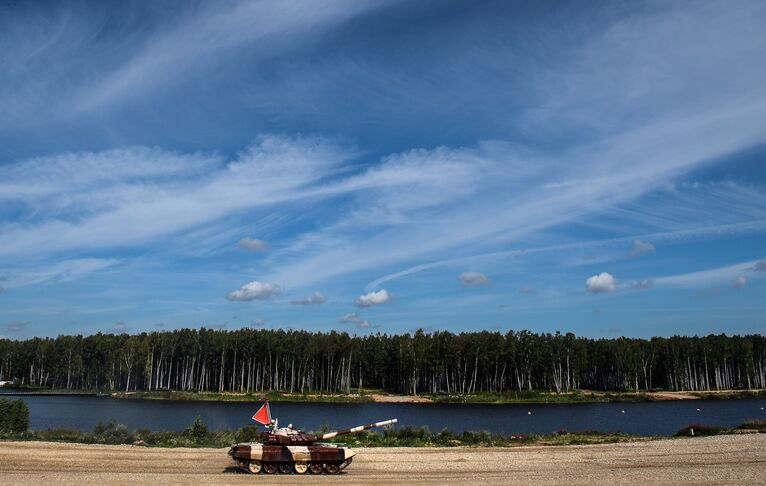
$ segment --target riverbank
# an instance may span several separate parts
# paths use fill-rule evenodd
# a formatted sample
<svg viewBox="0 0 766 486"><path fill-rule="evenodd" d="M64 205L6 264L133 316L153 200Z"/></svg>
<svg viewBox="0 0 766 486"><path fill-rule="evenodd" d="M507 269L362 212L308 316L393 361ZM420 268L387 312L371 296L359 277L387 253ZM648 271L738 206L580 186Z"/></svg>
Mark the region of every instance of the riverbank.
<svg viewBox="0 0 766 486"><path fill-rule="evenodd" d="M522 404L640 402L703 399L734 399L766 397L766 390L733 390L702 392L678 392L668 391L646 392L610 392L587 390L560 393L531 391L500 393L399 395L377 390L368 390L363 392L340 394L293 393L285 392L251 393L176 392L122 392L110 393L111 397L169 400L240 401L260 401L266 399L277 402L346 403L451 403L478 404Z"/></svg>
<svg viewBox="0 0 766 486"><path fill-rule="evenodd" d="M339 436L326 442L338 442L356 447L512 447L532 445L561 446L583 444L595 444L657 440L662 437L619 433L610 433L591 430L569 432L565 430L544 434L520 434L506 435L480 431L451 432L447 429L435 432L426 427L405 426ZM263 429L255 426L247 426L234 430L210 430L198 416L190 426L181 431L155 431L145 428L131 431L124 425L114 422L100 423L90 432L59 428L39 430L27 430L25 426L0 428L0 441L35 441L117 445L137 445L168 448L185 447L222 447L235 443L257 441ZM710 424L695 423L679 429L675 437L766 433L766 420L748 420L736 428L727 428ZM313 432L320 434L327 432L326 427Z"/></svg>
<svg viewBox="0 0 766 486"><path fill-rule="evenodd" d="M389 393L378 389L365 389L347 393L295 393L274 391L265 393L211 392L181 391L155 391L107 392L96 390L73 390L26 387L10 391L0 391L0 395L90 395L129 399L223 401L257 402L266 399L277 402L336 403L453 403L476 404L518 404L643 402L706 399L729 399L766 398L766 390L669 391L642 391L638 392L581 390L560 393L543 391L530 391L495 393L453 394L431 394L407 395Z"/></svg>
<svg viewBox="0 0 766 486"><path fill-rule="evenodd" d="M337 442L356 447L513 447L532 444L555 446L579 444L595 444L650 440L656 440L657 436L638 436L621 433L606 433L595 431L584 431L576 432L560 431L550 434L527 434L505 435L481 431L469 431L454 433L446 429L434 433L426 427L405 426L400 428L365 432L342 436L326 442ZM211 431L198 417L191 426L180 432L143 429L131 431L124 425L113 422L97 425L91 433L68 429L27 430L22 432L0 432L0 441L33 441L117 445L137 445L166 448L187 447L222 447L235 443L257 441L263 429L255 426L246 426L235 431L223 429ZM324 428L316 433L328 432ZM721 429L715 433L727 432Z"/></svg>
<svg viewBox="0 0 766 486"><path fill-rule="evenodd" d="M313 484L349 485L444 484L456 483L493 485L518 484L530 485L565 484L759 484L766 475L766 434L740 436L729 435L704 438L663 440L614 444L553 447L528 446L513 448L360 448L349 469L337 476L315 476L303 478L281 475L257 478L240 472L233 464L223 448L175 449L171 450L129 446L113 446L26 442L0 442L0 476L3 484L16 485L61 484L136 484L140 485L211 484L251 484L266 481L270 484L294 484L298 479Z"/></svg>
<svg viewBox="0 0 766 486"><path fill-rule="evenodd" d="M766 397L766 390L732 390L697 392L680 391L644 392L610 392L586 390L565 393L545 392L530 392L495 394L486 393L466 394L440 394L400 395L382 392L337 394L307 394L283 392L256 393L169 391L108 392L80 390L52 390L39 389L12 393L9 395L90 395L132 399L171 400L228 401L260 401L265 399L281 402L340 403L469 403L483 404L492 403L503 404L524 403L533 404L556 403L590 403L635 402L679 400L761 398Z"/></svg>

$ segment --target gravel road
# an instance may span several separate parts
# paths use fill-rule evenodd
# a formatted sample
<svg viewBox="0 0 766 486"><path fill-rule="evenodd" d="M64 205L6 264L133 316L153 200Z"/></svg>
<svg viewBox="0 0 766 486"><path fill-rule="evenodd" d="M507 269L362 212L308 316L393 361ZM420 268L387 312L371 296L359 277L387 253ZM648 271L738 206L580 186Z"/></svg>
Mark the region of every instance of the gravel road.
<svg viewBox="0 0 766 486"><path fill-rule="evenodd" d="M374 485L412 484L547 484L766 484L766 434L753 434L587 446L547 447L437 449L433 448L387 448L357 449L358 456L346 472L338 476L257 476L238 473L223 449L167 449L126 446L109 446L30 442L0 442L0 485L66 484L71 485L96 484L100 485L141 484L165 485L178 484L366 484Z"/></svg>

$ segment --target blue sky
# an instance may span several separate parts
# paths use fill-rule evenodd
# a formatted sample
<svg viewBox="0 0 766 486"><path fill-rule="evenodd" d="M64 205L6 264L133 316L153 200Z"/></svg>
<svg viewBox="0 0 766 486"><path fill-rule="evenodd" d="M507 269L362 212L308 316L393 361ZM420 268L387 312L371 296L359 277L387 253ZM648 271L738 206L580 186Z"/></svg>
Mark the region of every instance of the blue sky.
<svg viewBox="0 0 766 486"><path fill-rule="evenodd" d="M765 332L766 320L766 3L755 1L715 2L410 2L356 1L342 2L0 2L0 335L10 338L105 331L136 332L183 327L337 329L355 333L406 332L413 329L570 331L592 337Z"/></svg>

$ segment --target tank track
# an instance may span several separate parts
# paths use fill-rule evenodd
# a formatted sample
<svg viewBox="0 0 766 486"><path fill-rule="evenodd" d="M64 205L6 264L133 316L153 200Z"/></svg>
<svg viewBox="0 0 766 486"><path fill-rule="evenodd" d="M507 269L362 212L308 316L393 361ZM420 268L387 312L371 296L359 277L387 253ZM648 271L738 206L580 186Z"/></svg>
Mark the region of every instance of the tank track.
<svg viewBox="0 0 766 486"><path fill-rule="evenodd" d="M342 461L320 462L313 461L307 462L284 461L276 462L267 462L255 460L237 460L237 464L240 469L249 474L331 474L338 474L352 462L352 457Z"/></svg>

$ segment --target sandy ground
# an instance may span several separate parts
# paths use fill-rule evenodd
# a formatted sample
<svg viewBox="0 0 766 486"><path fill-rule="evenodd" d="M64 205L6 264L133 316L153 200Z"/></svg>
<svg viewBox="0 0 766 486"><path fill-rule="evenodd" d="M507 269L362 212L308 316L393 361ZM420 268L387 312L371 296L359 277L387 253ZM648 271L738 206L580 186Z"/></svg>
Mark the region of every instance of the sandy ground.
<svg viewBox="0 0 766 486"><path fill-rule="evenodd" d="M83 484L115 485L120 484L368 484L372 485L415 484L541 484L766 484L766 434L752 434L603 445L556 447L524 447L504 449L467 448L455 449L415 448L391 448L357 449L359 455L346 472L337 476L274 476L241 474L234 468L224 449L161 449L127 446L107 446L30 442L0 442L0 485Z"/></svg>

